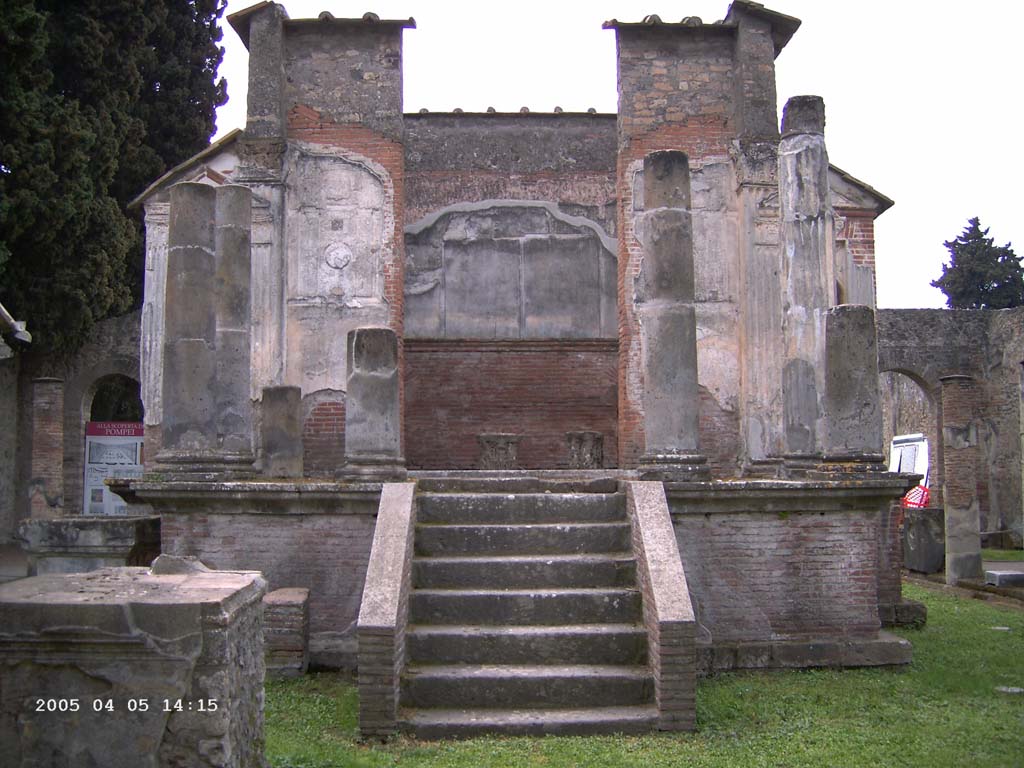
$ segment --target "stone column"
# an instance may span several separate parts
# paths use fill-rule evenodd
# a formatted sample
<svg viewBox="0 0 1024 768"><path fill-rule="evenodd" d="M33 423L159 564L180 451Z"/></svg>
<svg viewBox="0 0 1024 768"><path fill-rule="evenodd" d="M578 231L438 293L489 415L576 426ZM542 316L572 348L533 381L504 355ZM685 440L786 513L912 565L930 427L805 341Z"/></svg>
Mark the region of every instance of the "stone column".
<svg viewBox="0 0 1024 768"><path fill-rule="evenodd" d="M783 409L785 455L789 469L806 469L820 462L824 446L824 426L825 312L833 303L833 219L828 180L828 160L824 139L824 105L820 96L791 97L784 110L779 155L779 172L782 266L784 360L783 375Z"/></svg>
<svg viewBox="0 0 1024 768"><path fill-rule="evenodd" d="M874 313L870 307L859 305L841 305L826 312L826 382L824 403L826 428L824 457L831 469L884 471L882 416L878 369L877 338Z"/></svg>
<svg viewBox="0 0 1024 768"><path fill-rule="evenodd" d="M301 477L303 473L303 432L301 391L299 387L289 386L263 388L262 393L261 424L262 474L268 477Z"/></svg>
<svg viewBox="0 0 1024 768"><path fill-rule="evenodd" d="M163 356L161 448L156 460L163 468L178 473L242 474L252 466L252 406L250 397L249 288L249 242L251 195L245 187L215 187L198 183L181 183L171 188Z"/></svg>
<svg viewBox="0 0 1024 768"><path fill-rule="evenodd" d="M982 579L982 570L977 465L978 433L975 410L978 393L974 380L970 376L955 375L941 378L942 400L942 435L944 451L944 474L943 491L945 514L945 576L947 584L955 584L964 579Z"/></svg>
<svg viewBox="0 0 1024 768"><path fill-rule="evenodd" d="M163 414L161 450L156 459L159 463L183 468L212 454L216 441L215 405L214 398L216 373L215 362L216 325L214 302L216 270L214 224L216 190L212 186L196 183L182 183L171 188L166 285L162 391Z"/></svg>
<svg viewBox="0 0 1024 768"><path fill-rule="evenodd" d="M345 416L345 475L370 477L375 479L404 477L405 473L402 446L402 430L399 387L398 338L392 329L381 327L365 327L349 331L347 338L347 382Z"/></svg>
<svg viewBox="0 0 1024 768"><path fill-rule="evenodd" d="M64 459L64 381L56 378L38 378L33 381L32 406L32 438L31 473L29 491L30 517L34 519L47 519L61 517L64 507L64 486L63 481Z"/></svg>
<svg viewBox="0 0 1024 768"><path fill-rule="evenodd" d="M740 307L744 342L741 346L743 365L740 385L742 390L741 431L744 445L743 476L777 478L782 468L783 449L781 388L783 359L781 283L779 279L780 259L777 181L778 165L778 138L773 142L741 142L736 169L739 186L739 205L741 228L740 245L745 285Z"/></svg>
<svg viewBox="0 0 1024 768"><path fill-rule="evenodd" d="M248 187L229 185L216 188L215 222L216 278L215 306L216 393L215 401L218 460L224 464L250 467L253 462L253 409L251 389L252 364L251 359L251 251L252 195Z"/></svg>
<svg viewBox="0 0 1024 768"><path fill-rule="evenodd" d="M642 271L636 287L636 303L640 326L643 393L645 452L640 461L641 476L647 479L698 479L707 476L706 459L699 451L699 394L698 389L693 245L690 206L690 178L687 155L676 150L650 153L644 160L644 212L637 220L637 231L643 250Z"/></svg>

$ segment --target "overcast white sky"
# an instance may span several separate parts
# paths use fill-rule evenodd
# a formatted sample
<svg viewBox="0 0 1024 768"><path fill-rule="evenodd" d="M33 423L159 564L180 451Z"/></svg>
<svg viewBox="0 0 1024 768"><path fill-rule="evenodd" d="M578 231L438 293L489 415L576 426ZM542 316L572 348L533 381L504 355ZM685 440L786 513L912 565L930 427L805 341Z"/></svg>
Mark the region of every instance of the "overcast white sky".
<svg viewBox="0 0 1024 768"><path fill-rule="evenodd" d="M826 139L831 162L895 200L896 204L876 221L878 300L882 307L945 307L945 297L930 285L949 256L942 242L958 236L971 216L978 216L1000 246L1011 240L1018 256L1024 256L1024 218L1018 184L1024 173L1024 153L1017 145L1024 116L1020 33L1024 26L1024 3L1017 0L975 0L967 4L942 0L766 0L767 8L802 19L802 26L776 60L780 112L788 96L821 94L826 104ZM652 12L673 23L693 14L709 23L726 16L728 0L589 0L585 2L393 0L365 0L361 5L333 0L285 0L290 18L314 17L326 9L337 17L358 17L368 10L390 19L414 17L418 28L404 32L405 110L481 111L492 105L501 112L529 109L616 112L615 33L600 29L604 20L638 21ZM231 28L225 22L223 74L228 78L230 101L218 114L218 134L244 125L247 54ZM252 5L254 0L230 0L225 16Z"/></svg>

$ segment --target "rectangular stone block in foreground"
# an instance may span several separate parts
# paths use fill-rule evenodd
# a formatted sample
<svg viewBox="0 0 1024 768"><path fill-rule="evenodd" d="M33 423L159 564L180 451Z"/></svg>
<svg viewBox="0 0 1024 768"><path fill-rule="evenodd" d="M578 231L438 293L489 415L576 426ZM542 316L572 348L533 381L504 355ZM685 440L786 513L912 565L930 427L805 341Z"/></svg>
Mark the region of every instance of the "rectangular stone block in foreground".
<svg viewBox="0 0 1024 768"><path fill-rule="evenodd" d="M1024 587L1024 571L1019 570L985 570L985 583L999 587Z"/></svg>
<svg viewBox="0 0 1024 768"><path fill-rule="evenodd" d="M113 768L153 768L185 765L196 768L263 768L263 669L262 600L267 584L258 572L211 572L199 564L161 576L145 568L107 568L83 574L43 575L0 585L0 754L5 765L44 765L56 768L91 765Z"/></svg>

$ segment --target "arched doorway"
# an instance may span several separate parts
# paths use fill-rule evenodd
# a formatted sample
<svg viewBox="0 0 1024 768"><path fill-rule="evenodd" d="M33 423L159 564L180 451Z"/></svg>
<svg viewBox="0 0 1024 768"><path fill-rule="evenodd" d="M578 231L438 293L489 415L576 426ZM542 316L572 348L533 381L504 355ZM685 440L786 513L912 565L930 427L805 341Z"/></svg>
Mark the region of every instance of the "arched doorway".
<svg viewBox="0 0 1024 768"><path fill-rule="evenodd" d="M910 372L892 370L880 373L880 387L883 416L883 435L887 463L890 458L889 451L894 436L918 433L924 434L928 442L929 487L931 492L931 506L941 506L942 471L941 460L941 434L939 426L937 404L924 381Z"/></svg>
<svg viewBox="0 0 1024 768"><path fill-rule="evenodd" d="M123 374L111 374L101 378L95 383L88 411L88 421L121 422L141 422L143 418L143 406L140 394L140 382Z"/></svg>
<svg viewBox="0 0 1024 768"><path fill-rule="evenodd" d="M104 480L111 477L130 478L141 476L143 469L143 405L141 400L139 380L123 374L109 374L97 379L86 392L83 404L85 423L83 513L94 515L121 515L127 512L126 503L104 486Z"/></svg>

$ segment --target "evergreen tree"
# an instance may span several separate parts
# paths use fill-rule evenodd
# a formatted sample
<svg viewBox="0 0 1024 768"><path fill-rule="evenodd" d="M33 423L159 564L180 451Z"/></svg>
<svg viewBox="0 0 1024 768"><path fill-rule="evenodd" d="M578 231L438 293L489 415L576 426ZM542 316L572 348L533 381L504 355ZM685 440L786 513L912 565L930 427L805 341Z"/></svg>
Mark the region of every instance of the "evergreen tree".
<svg viewBox="0 0 1024 768"><path fill-rule="evenodd" d="M950 263L943 266L943 275L930 284L945 293L949 308L966 309L1002 309L1024 305L1024 267L1009 243L1001 247L995 247L993 238L988 237L988 229L981 230L979 218L975 217L968 220L968 225L956 239L943 243L950 253Z"/></svg>
<svg viewBox="0 0 1024 768"><path fill-rule="evenodd" d="M71 350L81 343L96 320L127 310L132 304L132 272L139 297L142 250L138 224L125 216L124 205L162 172L205 146L213 129L213 109L223 101L224 84L213 84L213 73L222 56L216 20L223 11L223 0L75 0L6 0L0 6L0 300L18 317L28 321L37 350Z"/></svg>

